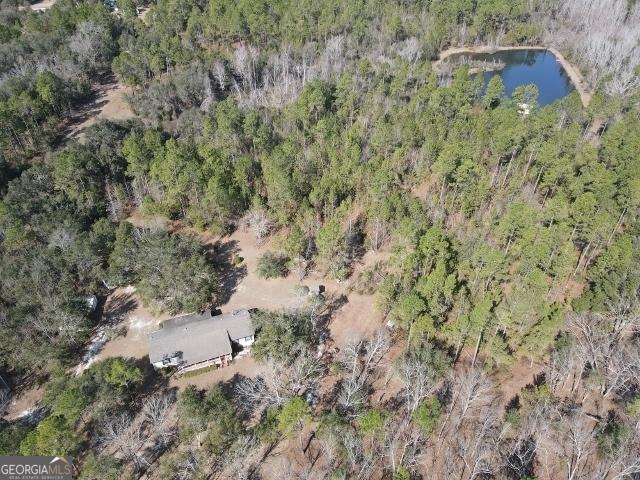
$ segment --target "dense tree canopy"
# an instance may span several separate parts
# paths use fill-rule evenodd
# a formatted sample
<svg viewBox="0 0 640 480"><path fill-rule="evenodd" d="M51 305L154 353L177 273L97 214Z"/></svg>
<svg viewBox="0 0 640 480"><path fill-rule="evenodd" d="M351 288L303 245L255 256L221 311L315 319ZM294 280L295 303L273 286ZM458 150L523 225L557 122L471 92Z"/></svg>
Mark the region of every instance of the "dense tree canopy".
<svg viewBox="0 0 640 480"><path fill-rule="evenodd" d="M640 471L638 336L640 161L639 58L640 7L632 1L423 0L419 1L157 0L140 19L136 1L117 0L117 10L98 0L58 0L47 12L36 13L10 0L0 8L0 373L42 381L46 392L37 416L0 424L0 454L79 455L83 478L231 478L258 478L261 463L277 448L292 449L295 460L274 474L278 478L312 476L317 468L322 478L419 478L421 462L438 478L533 478L545 469L550 478L630 478ZM167 388L172 379L146 370L140 360L112 358L75 370L101 315L87 301L126 287L155 313L195 312L224 302L223 280L242 259L237 256L227 265L203 231L222 239L238 228L253 233L259 249L269 239L257 262L257 274L265 280L315 272L376 306L387 327L333 346L329 323L346 299L301 293L298 310L252 312L258 336L252 349L256 370L203 391L194 387ZM541 107L536 85L521 85L508 97L500 74L487 83L467 64L442 73L431 64L442 49L463 44L545 45L558 47L581 66L594 91L588 108L576 93ZM72 140L67 129L97 83L114 79L129 88L127 99L138 118L122 122L99 121ZM497 383L521 373L536 374L535 384L518 387L515 398L499 399Z"/></svg>

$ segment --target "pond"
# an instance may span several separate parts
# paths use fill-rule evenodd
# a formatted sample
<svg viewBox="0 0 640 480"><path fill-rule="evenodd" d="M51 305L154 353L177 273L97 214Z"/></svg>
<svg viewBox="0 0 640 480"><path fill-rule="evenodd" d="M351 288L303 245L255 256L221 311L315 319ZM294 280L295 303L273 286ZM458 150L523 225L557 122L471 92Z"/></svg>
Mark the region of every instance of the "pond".
<svg viewBox="0 0 640 480"><path fill-rule="evenodd" d="M539 92L538 104L544 106L564 97L573 91L574 87L569 77L561 64L552 53L546 50L530 49L532 50L506 50L493 53L468 53L453 55L449 59L452 63L459 62L462 58L469 59L473 62L487 62L493 64L504 64L502 69L483 72L485 86L494 75L501 75L505 88L505 94L511 96L516 87L533 83L537 85Z"/></svg>

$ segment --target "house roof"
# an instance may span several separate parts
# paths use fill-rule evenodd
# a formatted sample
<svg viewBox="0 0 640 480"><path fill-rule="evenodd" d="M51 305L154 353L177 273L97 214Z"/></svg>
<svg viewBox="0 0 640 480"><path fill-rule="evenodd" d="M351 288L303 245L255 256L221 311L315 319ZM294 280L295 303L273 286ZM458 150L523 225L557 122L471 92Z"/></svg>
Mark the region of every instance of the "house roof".
<svg viewBox="0 0 640 480"><path fill-rule="evenodd" d="M152 332L148 335L149 343L149 357L152 364L161 361L165 358L174 356L176 352L181 352L184 365L190 365L233 353L230 340L236 341L241 338L254 335L255 331L248 310L241 310L227 314L212 316L210 309L202 313L185 315L165 321L159 330Z"/></svg>

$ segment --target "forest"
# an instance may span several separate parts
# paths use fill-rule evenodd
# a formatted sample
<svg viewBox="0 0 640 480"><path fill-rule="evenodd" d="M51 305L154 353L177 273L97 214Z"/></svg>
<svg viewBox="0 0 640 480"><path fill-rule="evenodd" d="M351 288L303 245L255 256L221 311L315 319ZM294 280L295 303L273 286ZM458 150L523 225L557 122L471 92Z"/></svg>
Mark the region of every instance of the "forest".
<svg viewBox="0 0 640 480"><path fill-rule="evenodd" d="M0 1L0 375L18 390L36 385L44 392L37 415L0 420L0 455L71 455L82 479L442 479L634 479L640 477L640 4L632 0L296 0L157 0L146 5L135 0L58 0L45 12L34 12L24 0ZM251 354L258 373L204 388L169 388L170 373L153 371L147 359L113 356L75 371L101 319L85 300L96 294L102 304L116 289L131 288L150 311L171 316L224 305L226 280L236 261L222 263L201 240L202 232L223 239L246 230L263 246L256 273L265 283L286 277L302 280L313 274L371 300L381 319L373 332L329 351L336 298L310 294L298 309L260 310L255 315L259 333ZM585 106L576 91L551 105L538 106L536 85L519 86L509 97L499 75L484 88L482 78L463 65L445 78L431 67L442 50L463 45L554 46L582 71L592 97ZM112 80L125 87L133 120L96 122L79 137L69 135L73 117L90 99L95 86ZM533 380L505 394L500 385L525 374ZM136 224L137 218L165 218L174 228Z"/></svg>

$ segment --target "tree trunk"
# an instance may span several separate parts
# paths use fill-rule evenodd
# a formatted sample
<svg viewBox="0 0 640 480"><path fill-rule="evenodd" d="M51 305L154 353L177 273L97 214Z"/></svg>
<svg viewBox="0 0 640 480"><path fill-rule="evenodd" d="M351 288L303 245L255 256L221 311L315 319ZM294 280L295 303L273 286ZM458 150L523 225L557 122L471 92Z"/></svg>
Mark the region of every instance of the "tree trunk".
<svg viewBox="0 0 640 480"><path fill-rule="evenodd" d="M534 187L533 194L535 195L540 179L544 169L544 166L542 166L537 177Z"/></svg>
<svg viewBox="0 0 640 480"><path fill-rule="evenodd" d="M531 152L528 159L526 166L523 173L520 185L521 188L526 180L526 176L534 157L534 152Z"/></svg>
<svg viewBox="0 0 640 480"><path fill-rule="evenodd" d="M483 331L480 331L476 345L474 355L472 362L472 366L475 366L475 364L479 351Z"/></svg>

